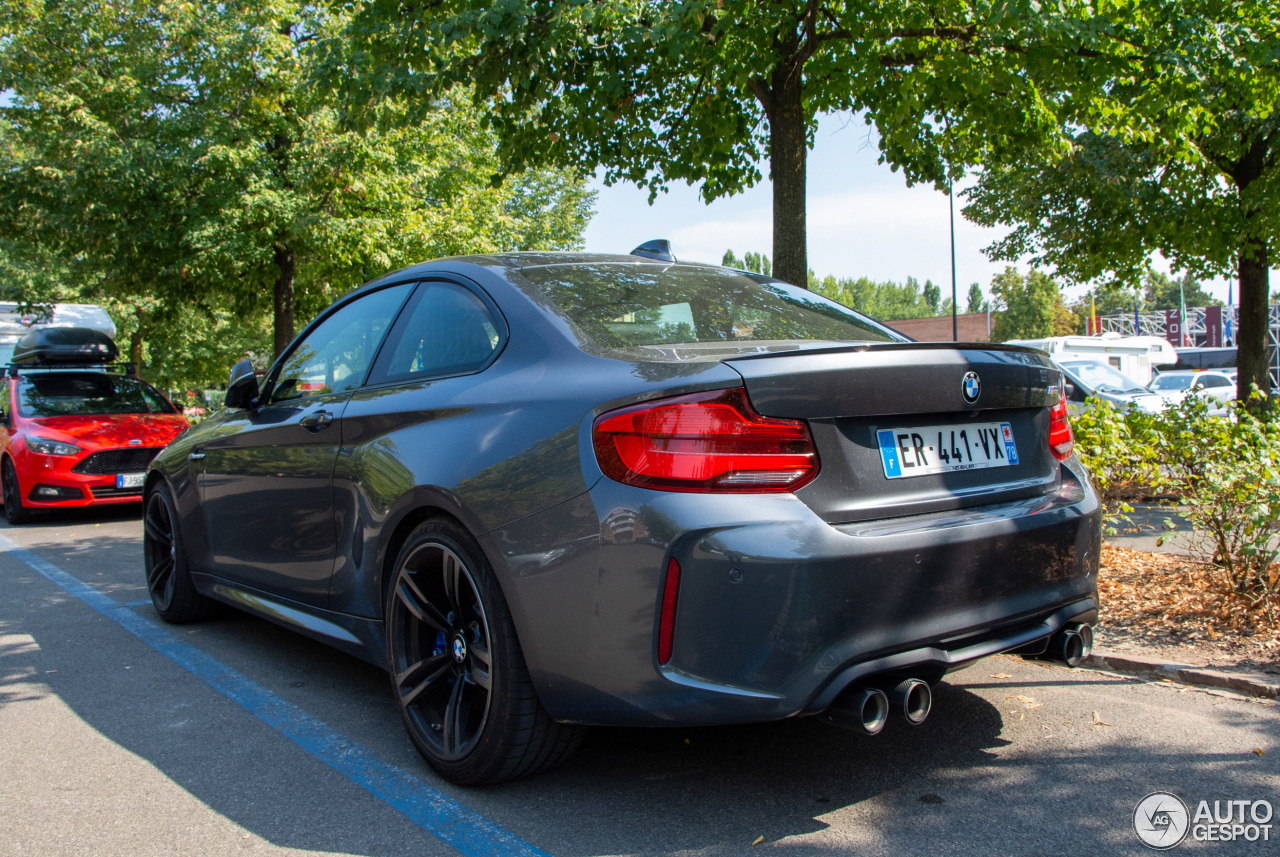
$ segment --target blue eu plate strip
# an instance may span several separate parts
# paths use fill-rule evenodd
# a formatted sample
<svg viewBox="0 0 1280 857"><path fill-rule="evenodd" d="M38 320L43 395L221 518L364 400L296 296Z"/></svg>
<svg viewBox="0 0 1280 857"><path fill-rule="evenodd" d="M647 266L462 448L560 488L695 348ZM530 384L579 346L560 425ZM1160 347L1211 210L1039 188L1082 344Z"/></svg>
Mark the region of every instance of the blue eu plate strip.
<svg viewBox="0 0 1280 857"><path fill-rule="evenodd" d="M895 438L892 430L881 430L877 432L877 436L886 477L893 478L902 476L902 470Z"/></svg>
<svg viewBox="0 0 1280 857"><path fill-rule="evenodd" d="M546 857L550 856L401 769L380 760L372 752L190 644L183 642L132 610L0 534L0 549L68 592L293 741L305 751L408 817L411 821L461 853L478 857Z"/></svg>

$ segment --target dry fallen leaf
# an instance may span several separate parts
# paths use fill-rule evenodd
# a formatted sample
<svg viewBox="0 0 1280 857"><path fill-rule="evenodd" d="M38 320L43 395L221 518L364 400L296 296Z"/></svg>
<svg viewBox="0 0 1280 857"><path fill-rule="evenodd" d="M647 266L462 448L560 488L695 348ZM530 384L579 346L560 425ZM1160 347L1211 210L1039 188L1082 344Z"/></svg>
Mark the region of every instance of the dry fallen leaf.
<svg viewBox="0 0 1280 857"><path fill-rule="evenodd" d="M1019 721L1024 721L1025 719L1025 711L1021 711L1023 712L1019 712Z"/></svg>
<svg viewBox="0 0 1280 857"><path fill-rule="evenodd" d="M1020 695L1016 696L1007 696L1008 699L1014 699L1023 703L1027 709L1034 709L1042 706L1043 704L1030 697Z"/></svg>
<svg viewBox="0 0 1280 857"><path fill-rule="evenodd" d="M1093 725L1098 726L1110 726L1112 725L1101 720L1100 715L1098 711L1093 711Z"/></svg>
<svg viewBox="0 0 1280 857"><path fill-rule="evenodd" d="M1261 748L1254 748L1252 752L1258 756L1262 756L1264 752Z"/></svg>
<svg viewBox="0 0 1280 857"><path fill-rule="evenodd" d="M1003 673L996 674L991 674L990 677L1000 679L1010 678L1013 677L1009 674Z"/></svg>
<svg viewBox="0 0 1280 857"><path fill-rule="evenodd" d="M755 845L761 844L764 840L764 836L759 836L750 844Z"/></svg>
<svg viewBox="0 0 1280 857"><path fill-rule="evenodd" d="M1243 634L1251 645L1270 650L1280 645L1280 624L1268 620L1280 606L1280 588L1274 592L1269 605L1265 599L1255 602L1239 595L1225 583L1221 570L1187 556L1133 550L1104 544L1098 582L1104 612L1101 623L1111 644L1121 640L1135 643L1184 644L1200 641L1218 644L1237 642Z"/></svg>

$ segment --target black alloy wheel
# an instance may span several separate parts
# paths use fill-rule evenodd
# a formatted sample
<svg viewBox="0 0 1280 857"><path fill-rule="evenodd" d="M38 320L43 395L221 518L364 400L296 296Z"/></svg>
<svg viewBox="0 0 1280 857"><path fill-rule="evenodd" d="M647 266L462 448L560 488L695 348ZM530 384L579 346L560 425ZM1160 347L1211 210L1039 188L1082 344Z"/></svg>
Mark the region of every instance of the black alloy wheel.
<svg viewBox="0 0 1280 857"><path fill-rule="evenodd" d="M393 692L407 730L417 749L437 772L453 782L470 785L488 784L535 772L565 759L580 745L585 729L553 722L536 697L503 595L481 550L455 521L437 518L420 525L408 538L398 557L388 591L386 613L389 670Z"/></svg>
<svg viewBox="0 0 1280 857"><path fill-rule="evenodd" d="M32 512L23 504L20 486L14 466L11 459L5 458L2 472L0 472L0 480L3 484L3 494L4 511L6 519L11 525L19 525L31 522Z"/></svg>
<svg viewBox="0 0 1280 857"><path fill-rule="evenodd" d="M144 506L143 520L144 536L144 566L148 590L155 608L165 622L178 624L202 620L216 614L217 603L197 592L191 579L171 497L166 485L160 484L148 493Z"/></svg>
<svg viewBox="0 0 1280 857"><path fill-rule="evenodd" d="M486 724L492 693L492 662L489 624L474 581L461 559L444 544L423 542L402 561L395 584L396 660L394 670L400 705L432 749L432 756L445 761L458 761L474 748Z"/></svg>

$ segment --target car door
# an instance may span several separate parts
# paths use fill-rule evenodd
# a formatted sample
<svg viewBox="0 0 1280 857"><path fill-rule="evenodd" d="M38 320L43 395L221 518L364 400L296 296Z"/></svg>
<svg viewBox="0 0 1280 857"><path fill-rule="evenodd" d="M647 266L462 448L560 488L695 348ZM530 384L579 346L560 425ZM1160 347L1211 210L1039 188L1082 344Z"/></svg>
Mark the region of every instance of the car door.
<svg viewBox="0 0 1280 857"><path fill-rule="evenodd" d="M450 447L446 439L460 432L475 432L473 407L458 406L464 392L476 386L476 377L498 357L509 333L503 317L486 294L454 282L435 280L422 283L400 315L381 350L366 387L354 393L343 416L343 449L335 469L334 490L338 545L332 588L332 608L357 615L378 616L381 610L375 551L365 549L366 543L375 545L379 527L387 512L407 492L422 484L437 484L449 490L454 485L442 475L470 464L437 458L432 451Z"/></svg>
<svg viewBox="0 0 1280 857"><path fill-rule="evenodd" d="M1231 399L1235 398L1235 387L1226 376L1205 374L1200 381L1206 395L1216 400L1219 408Z"/></svg>
<svg viewBox="0 0 1280 857"><path fill-rule="evenodd" d="M413 286L401 284L367 293L331 312L297 341L276 365L255 408L226 415L217 436L194 449L191 456L198 461L209 554L204 565L221 577L316 606L326 607L335 551L332 486L333 467L341 444L340 419L352 391L362 384L387 330Z"/></svg>

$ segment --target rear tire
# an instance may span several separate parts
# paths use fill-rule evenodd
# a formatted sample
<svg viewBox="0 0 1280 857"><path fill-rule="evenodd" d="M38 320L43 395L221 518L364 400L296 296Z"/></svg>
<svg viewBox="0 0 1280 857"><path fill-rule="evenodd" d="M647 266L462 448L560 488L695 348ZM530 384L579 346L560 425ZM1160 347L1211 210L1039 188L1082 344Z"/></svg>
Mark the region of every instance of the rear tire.
<svg viewBox="0 0 1280 857"><path fill-rule="evenodd" d="M489 563L465 530L452 519L436 518L422 523L409 535L395 563L387 593L385 616L388 661L393 695L410 738L427 763L445 779L463 785L486 785L536 773L564 761L579 748L587 729L555 722L542 707L530 678L507 605Z"/></svg>
<svg viewBox="0 0 1280 857"><path fill-rule="evenodd" d="M205 620L214 616L218 610L218 603L197 591L191 578L184 544L181 538L176 509L167 485L161 481L146 495L143 512L144 534L144 565L148 590L155 608L165 623L181 624Z"/></svg>
<svg viewBox="0 0 1280 857"><path fill-rule="evenodd" d="M23 503L20 485L12 459L5 458L0 478L3 483L3 497L5 517L10 525L20 525L29 523L32 519L32 513Z"/></svg>

